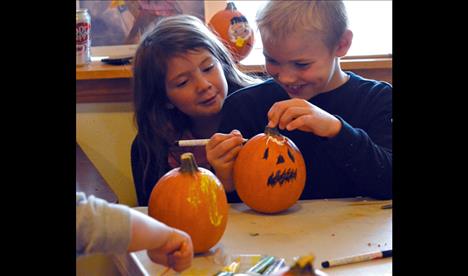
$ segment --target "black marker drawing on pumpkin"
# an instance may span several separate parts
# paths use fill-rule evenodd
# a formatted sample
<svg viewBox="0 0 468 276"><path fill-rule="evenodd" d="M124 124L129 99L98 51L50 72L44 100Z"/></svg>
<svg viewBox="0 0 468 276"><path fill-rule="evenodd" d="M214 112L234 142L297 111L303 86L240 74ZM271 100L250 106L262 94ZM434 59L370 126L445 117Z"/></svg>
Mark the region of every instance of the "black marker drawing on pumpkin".
<svg viewBox="0 0 468 276"><path fill-rule="evenodd" d="M288 151L288 156L289 156L293 163L295 163L295 159L293 155L290 151L288 147L287 153Z"/></svg>
<svg viewBox="0 0 468 276"><path fill-rule="evenodd" d="M285 161L282 155L279 155L277 161L276 165L277 164L280 164L285 162Z"/></svg>
<svg viewBox="0 0 468 276"><path fill-rule="evenodd" d="M267 160L268 156L268 154L269 148L267 148L264 153L263 159Z"/></svg>
<svg viewBox="0 0 468 276"><path fill-rule="evenodd" d="M284 182L291 181L296 179L297 171L298 170L286 169L288 170L283 170L282 174L279 169L274 176L273 173L270 175L267 181L267 185L270 186L274 187L275 185L279 183L280 186L284 184Z"/></svg>

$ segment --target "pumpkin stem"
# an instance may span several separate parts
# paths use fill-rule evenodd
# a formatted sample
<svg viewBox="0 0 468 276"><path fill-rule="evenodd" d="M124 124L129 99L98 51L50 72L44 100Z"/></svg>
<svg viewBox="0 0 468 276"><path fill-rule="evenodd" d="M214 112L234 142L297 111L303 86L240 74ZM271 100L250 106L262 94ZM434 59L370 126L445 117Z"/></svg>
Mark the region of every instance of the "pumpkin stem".
<svg viewBox="0 0 468 276"><path fill-rule="evenodd" d="M183 173L193 173L197 171L198 171L198 166L196 162L195 158L193 154L189 152L185 153L184 152L181 156L181 162L180 171Z"/></svg>
<svg viewBox="0 0 468 276"><path fill-rule="evenodd" d="M276 127L272 128L271 128L267 126L266 128L265 126L265 131L263 132L267 135L274 136L282 136L279 131Z"/></svg>
<svg viewBox="0 0 468 276"><path fill-rule="evenodd" d="M237 10L236 6L235 6L234 2L228 2L226 7L225 10L234 11L232 10Z"/></svg>

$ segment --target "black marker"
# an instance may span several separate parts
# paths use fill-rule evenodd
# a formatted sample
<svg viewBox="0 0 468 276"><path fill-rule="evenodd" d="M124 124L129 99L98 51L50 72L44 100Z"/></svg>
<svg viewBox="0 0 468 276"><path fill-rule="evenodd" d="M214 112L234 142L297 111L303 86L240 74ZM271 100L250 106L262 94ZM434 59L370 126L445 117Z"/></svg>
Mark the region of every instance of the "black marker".
<svg viewBox="0 0 468 276"><path fill-rule="evenodd" d="M130 64L133 57L131 56L127 56L125 57L110 57L101 59L101 62L112 65L123 65Z"/></svg>
<svg viewBox="0 0 468 276"><path fill-rule="evenodd" d="M344 258L327 261L322 262L322 267L325 268L341 265L349 264L367 261L371 260L384 258L391 257L392 255L392 249L389 250L374 252L367 253L353 256L346 257Z"/></svg>

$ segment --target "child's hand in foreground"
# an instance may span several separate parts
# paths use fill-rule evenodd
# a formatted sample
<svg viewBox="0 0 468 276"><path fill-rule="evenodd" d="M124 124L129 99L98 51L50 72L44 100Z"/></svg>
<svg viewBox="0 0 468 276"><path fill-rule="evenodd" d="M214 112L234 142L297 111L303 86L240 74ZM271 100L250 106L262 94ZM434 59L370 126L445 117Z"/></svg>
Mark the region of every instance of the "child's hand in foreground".
<svg viewBox="0 0 468 276"><path fill-rule="evenodd" d="M173 229L173 232L169 236L166 242L161 247L153 249L147 251L148 256L153 262L158 263L171 268L176 271L180 272L190 267L194 255L193 250L193 245L190 236L186 233L177 229Z"/></svg>

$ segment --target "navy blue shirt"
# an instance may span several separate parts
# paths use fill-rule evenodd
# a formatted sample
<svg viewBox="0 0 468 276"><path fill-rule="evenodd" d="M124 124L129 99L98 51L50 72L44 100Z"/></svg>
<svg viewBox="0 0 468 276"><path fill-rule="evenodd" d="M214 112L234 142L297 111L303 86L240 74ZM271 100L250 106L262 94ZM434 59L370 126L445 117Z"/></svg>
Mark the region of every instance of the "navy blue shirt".
<svg viewBox="0 0 468 276"><path fill-rule="evenodd" d="M280 133L291 139L300 150L304 158L307 172L306 184L300 199L337 198L363 196L384 199L392 198L392 86L387 83L363 78L351 72L345 72L351 76L348 81L336 89L320 94L310 99L310 103L317 106L338 118L342 123L342 127L338 135L332 138L323 138L308 132L280 130ZM238 129L246 139L263 132L268 122L267 113L272 105L276 102L290 99L290 97L272 78L263 83L245 88L235 92L228 97L223 107L223 118L219 129L220 133L228 133L234 129ZM241 202L236 192L227 193L229 202Z"/></svg>

